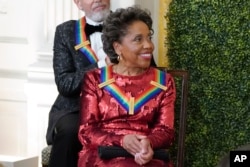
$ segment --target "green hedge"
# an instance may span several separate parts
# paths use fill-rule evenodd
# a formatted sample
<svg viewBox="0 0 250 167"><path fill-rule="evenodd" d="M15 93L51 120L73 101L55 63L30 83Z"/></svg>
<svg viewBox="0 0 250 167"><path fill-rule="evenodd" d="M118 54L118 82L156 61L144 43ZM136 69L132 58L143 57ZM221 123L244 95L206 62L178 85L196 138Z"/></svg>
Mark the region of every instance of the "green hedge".
<svg viewBox="0 0 250 167"><path fill-rule="evenodd" d="M230 150L240 145L250 142L250 0L172 0L169 11L166 15L168 36L166 40L166 47L168 47L168 57L171 68L178 69L187 69L190 73L189 91L188 112L186 142L186 155L185 159L187 167L211 167L215 166L223 155Z"/></svg>

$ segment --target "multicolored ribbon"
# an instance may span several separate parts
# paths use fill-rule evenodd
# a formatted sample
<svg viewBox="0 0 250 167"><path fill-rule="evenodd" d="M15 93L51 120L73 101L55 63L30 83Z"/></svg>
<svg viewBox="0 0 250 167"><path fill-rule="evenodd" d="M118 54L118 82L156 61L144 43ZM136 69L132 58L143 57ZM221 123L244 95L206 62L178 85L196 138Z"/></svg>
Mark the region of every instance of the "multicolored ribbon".
<svg viewBox="0 0 250 167"><path fill-rule="evenodd" d="M82 18L77 21L76 20L75 31L75 41L76 43L75 50L80 50L88 59L92 64L97 62L98 60L98 59L95 53L91 47L90 48L90 43L86 36L85 31L86 20L85 17L82 17Z"/></svg>
<svg viewBox="0 0 250 167"><path fill-rule="evenodd" d="M143 105L162 91L167 89L166 84L166 75L164 72L157 69L154 69L154 76L155 78L150 82L151 86L142 93L135 97L129 97L115 84L115 80L112 75L112 66L107 66L109 67L103 67L101 70L101 84L99 84L99 88L105 87L103 88L110 93L129 114L133 114L137 112Z"/></svg>

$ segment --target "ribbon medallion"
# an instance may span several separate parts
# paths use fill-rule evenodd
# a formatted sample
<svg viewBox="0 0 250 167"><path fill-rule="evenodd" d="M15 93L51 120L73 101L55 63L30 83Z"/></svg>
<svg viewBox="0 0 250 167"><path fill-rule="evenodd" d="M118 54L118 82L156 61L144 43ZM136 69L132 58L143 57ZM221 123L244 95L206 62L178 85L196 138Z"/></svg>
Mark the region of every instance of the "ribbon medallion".
<svg viewBox="0 0 250 167"><path fill-rule="evenodd" d="M90 44L89 39L88 41L85 32L85 28L86 22L85 17L82 17L82 18L77 21L76 20L75 31L75 40L76 44L75 46L75 50L78 50L82 52L92 64L97 62L98 60L98 59L95 53L91 47Z"/></svg>
<svg viewBox="0 0 250 167"><path fill-rule="evenodd" d="M167 90L166 83L166 73L157 69L154 69L154 78L155 79L151 80L149 88L148 88L142 93L135 97L129 97L115 84L115 80L112 75L112 66L107 66L109 67L103 67L101 70L101 84L98 84L99 88L103 88L111 94L128 113L128 114L132 115L137 112L138 112L141 107L151 99L157 95L163 90Z"/></svg>

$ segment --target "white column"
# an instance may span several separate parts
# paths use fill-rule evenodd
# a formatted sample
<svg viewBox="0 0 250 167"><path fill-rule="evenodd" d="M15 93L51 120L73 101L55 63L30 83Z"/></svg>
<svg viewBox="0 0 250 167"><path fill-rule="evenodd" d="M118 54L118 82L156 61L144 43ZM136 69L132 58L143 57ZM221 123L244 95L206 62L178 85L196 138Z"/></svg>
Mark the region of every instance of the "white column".
<svg viewBox="0 0 250 167"><path fill-rule="evenodd" d="M54 82L54 75L52 65L53 50L52 52L55 29L57 25L67 20L74 19L78 19L82 13L78 11L78 10L73 0L42 0L38 1L33 1L32 3L35 8L30 12L34 14L30 16L31 22L30 20L32 32L30 37L36 54L36 58L34 62L28 68L28 81L26 85L25 89L27 96L27 156L36 155L41 156L41 151L46 145L46 132L48 124L48 115L51 107L55 100L58 93L56 86ZM39 158L39 165L41 164L40 162L41 158Z"/></svg>

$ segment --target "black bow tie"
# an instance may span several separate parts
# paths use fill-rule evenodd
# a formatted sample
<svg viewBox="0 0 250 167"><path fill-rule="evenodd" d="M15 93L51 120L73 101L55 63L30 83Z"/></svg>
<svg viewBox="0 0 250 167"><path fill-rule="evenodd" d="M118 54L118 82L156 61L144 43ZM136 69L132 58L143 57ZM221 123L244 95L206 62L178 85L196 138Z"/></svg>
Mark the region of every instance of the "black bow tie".
<svg viewBox="0 0 250 167"><path fill-rule="evenodd" d="M89 37L92 33L97 32L102 32L102 25L94 26L86 23L85 30L86 35Z"/></svg>

